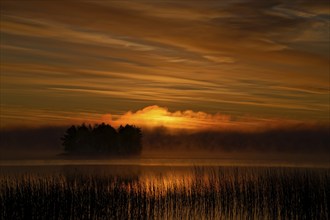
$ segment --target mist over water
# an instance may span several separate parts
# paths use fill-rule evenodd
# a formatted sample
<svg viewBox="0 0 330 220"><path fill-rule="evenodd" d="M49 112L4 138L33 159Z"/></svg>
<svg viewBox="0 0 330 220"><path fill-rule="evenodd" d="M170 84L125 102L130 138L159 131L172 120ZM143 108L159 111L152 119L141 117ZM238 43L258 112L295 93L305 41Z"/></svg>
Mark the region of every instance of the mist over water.
<svg viewBox="0 0 330 220"><path fill-rule="evenodd" d="M260 155L259 159L280 160L285 160L290 157L294 159L323 161L330 157L330 145L329 126L325 125L308 125L303 125L292 127L281 127L265 130L252 131L232 130L202 130L198 131L180 130L171 130L164 127L160 127L152 129L142 129L142 141L143 147L141 156L145 158L221 158L227 157L249 159L254 159L253 155ZM0 131L0 160L15 159L63 159L59 155L64 152L61 139L63 136L67 127L43 127L41 128L19 128ZM82 159L95 159L86 157ZM110 159L110 156L102 159Z"/></svg>

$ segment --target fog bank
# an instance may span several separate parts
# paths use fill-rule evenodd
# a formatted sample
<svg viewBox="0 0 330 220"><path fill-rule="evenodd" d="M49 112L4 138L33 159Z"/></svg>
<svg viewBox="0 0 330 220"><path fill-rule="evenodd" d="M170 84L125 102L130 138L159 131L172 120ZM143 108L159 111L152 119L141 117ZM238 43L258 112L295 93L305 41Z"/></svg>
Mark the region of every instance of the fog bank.
<svg viewBox="0 0 330 220"><path fill-rule="evenodd" d="M268 130L249 131L235 130L225 131L227 130L204 130L200 131L167 129L166 127L160 127L152 129L142 129L143 139L143 153L153 152L160 155L164 155L168 152L177 152L181 154L185 152L208 152L212 154L216 152L241 153L251 152L264 153L314 154L330 155L330 143L329 126L325 125L301 125L299 126L292 126L272 128ZM0 131L0 147L1 159L29 156L45 155L49 153L56 154L63 152L61 137L62 137L67 127L43 127L41 128L20 128Z"/></svg>

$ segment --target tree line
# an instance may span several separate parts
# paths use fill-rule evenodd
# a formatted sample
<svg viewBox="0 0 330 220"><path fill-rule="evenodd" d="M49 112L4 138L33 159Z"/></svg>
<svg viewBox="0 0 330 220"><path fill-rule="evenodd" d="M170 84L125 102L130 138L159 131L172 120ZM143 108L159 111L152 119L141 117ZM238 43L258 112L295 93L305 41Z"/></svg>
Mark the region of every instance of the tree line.
<svg viewBox="0 0 330 220"><path fill-rule="evenodd" d="M137 155L141 153L142 149L142 133L141 128L137 127L133 125L120 126L117 130L108 124L103 123L101 124L97 124L93 126L89 125L82 124L77 126L73 125L67 129L62 139L62 144L66 152L71 153L105 153L113 155Z"/></svg>

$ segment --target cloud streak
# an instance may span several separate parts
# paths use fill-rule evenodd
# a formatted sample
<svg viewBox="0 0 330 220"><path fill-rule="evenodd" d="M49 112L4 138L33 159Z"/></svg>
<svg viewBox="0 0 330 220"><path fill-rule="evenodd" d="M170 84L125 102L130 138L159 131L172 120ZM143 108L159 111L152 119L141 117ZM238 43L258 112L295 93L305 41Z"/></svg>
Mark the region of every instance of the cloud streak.
<svg viewBox="0 0 330 220"><path fill-rule="evenodd" d="M166 106L175 112L181 109L190 109L194 112L201 111L211 115L221 111L227 115L241 116L250 115L257 117L275 117L302 120L328 121L329 101L329 32L328 28L329 20L327 13L329 6L322 1L285 1L275 0L263 2L253 0L220 2L174 2L118 1L109 3L102 1L81 1L78 7L76 2L71 0L63 2L49 1L29 1L23 2L7 1L1 2L1 81L0 81L2 112L12 109L27 117L32 117L28 112L40 109L58 111L59 119L62 112L70 112L75 115L77 109L104 114L108 111L118 116L129 109L136 111L150 105ZM10 118L1 115L3 121L10 124Z"/></svg>

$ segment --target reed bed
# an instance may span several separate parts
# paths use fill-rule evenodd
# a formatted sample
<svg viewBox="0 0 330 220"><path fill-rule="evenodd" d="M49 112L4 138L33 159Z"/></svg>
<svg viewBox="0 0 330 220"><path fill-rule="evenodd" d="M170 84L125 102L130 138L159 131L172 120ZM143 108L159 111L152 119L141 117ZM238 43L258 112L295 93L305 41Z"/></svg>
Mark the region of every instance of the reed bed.
<svg viewBox="0 0 330 220"><path fill-rule="evenodd" d="M50 175L31 173L27 173L23 175L2 175L0 181L0 219L329 219L330 197L330 169L286 168L208 167L194 167L188 175L171 179L160 176L145 177L137 176L126 177L115 175L99 175L77 173L68 175Z"/></svg>

